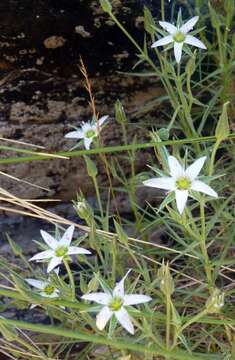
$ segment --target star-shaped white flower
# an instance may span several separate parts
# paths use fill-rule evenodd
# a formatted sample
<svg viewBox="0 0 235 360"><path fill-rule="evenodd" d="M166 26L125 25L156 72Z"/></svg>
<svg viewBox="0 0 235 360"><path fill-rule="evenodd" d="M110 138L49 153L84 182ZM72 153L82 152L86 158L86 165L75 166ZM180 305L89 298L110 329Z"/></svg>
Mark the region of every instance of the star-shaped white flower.
<svg viewBox="0 0 235 360"><path fill-rule="evenodd" d="M175 192L176 202L178 211L182 214L186 204L188 197L190 194L190 190L201 192L216 198L219 196L210 186L199 180L197 178L205 162L206 158L205 156L198 159L191 165L185 170L174 156L169 156L168 159L169 168L171 177L166 177L154 178L147 180L142 183L147 186L154 187Z"/></svg>
<svg viewBox="0 0 235 360"><path fill-rule="evenodd" d="M98 135L98 132L101 127L108 117L108 115L104 115L106 116L103 116L96 122L93 121L83 122L81 128L75 131L70 132L64 136L66 138L84 139L84 145L87 150L89 150L92 142Z"/></svg>
<svg viewBox="0 0 235 360"><path fill-rule="evenodd" d="M72 224L66 231L62 237L58 242L55 238L45 231L41 230L40 231L42 237L50 249L41 252L32 257L29 261L35 261L33 260L40 261L46 259L50 259L47 269L48 273L61 264L64 258L70 255L79 254L91 254L90 251L80 247L74 246L70 246L72 239L74 230L74 226Z"/></svg>
<svg viewBox="0 0 235 360"><path fill-rule="evenodd" d="M30 285L40 290L39 294L44 297L52 298L56 298L59 297L59 290L52 285L49 280L47 281L42 281L34 279L25 279L26 282Z"/></svg>
<svg viewBox="0 0 235 360"><path fill-rule="evenodd" d="M177 63L180 63L181 58L182 54L183 46L185 44L191 45L202 49L206 49L206 46L198 39L192 35L188 34L193 28L197 22L199 18L197 15L185 23L184 25L180 26L178 25L176 26L168 22L162 21L158 21L161 27L168 32L168 35L157 41L153 43L151 47L154 48L159 46L163 46L172 43L174 44L174 52L175 58Z"/></svg>
<svg viewBox="0 0 235 360"><path fill-rule="evenodd" d="M134 327L132 323L131 319L125 307L128 306L135 305L148 302L153 299L149 296L138 294L130 294L126 295L124 289L124 282L129 272L128 272L121 281L117 283L113 291L111 292L102 292L86 294L82 296L83 299L96 302L97 303L103 305L101 311L97 314L96 321L97 328L100 330L103 330L110 319L114 315L123 328L127 330L129 333L134 334Z"/></svg>

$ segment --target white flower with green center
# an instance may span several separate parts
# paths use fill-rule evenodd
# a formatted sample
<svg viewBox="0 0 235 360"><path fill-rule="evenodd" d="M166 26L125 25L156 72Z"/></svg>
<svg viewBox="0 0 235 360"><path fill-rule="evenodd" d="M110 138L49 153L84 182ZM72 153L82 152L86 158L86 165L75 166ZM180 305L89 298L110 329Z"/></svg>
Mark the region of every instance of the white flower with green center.
<svg viewBox="0 0 235 360"><path fill-rule="evenodd" d="M171 177L166 177L154 178L144 181L144 185L152 187L158 188L175 192L176 202L179 213L182 214L186 204L189 195L191 190L192 190L204 193L217 199L218 195L210 186L199 180L197 178L205 162L206 158L205 156L198 159L191 165L185 170L174 156L169 156L168 158L169 170Z"/></svg>
<svg viewBox="0 0 235 360"><path fill-rule="evenodd" d="M98 136L98 132L99 132L104 122L107 120L108 116L106 115L102 117L96 122L92 121L88 122L83 122L81 128L77 130L70 132L69 133L65 135L65 138L83 139L85 148L88 150L90 149L90 146L94 139Z"/></svg>
<svg viewBox="0 0 235 360"><path fill-rule="evenodd" d="M197 22L200 17L196 16L191 19L181 26L178 25L176 26L168 22L162 21L158 21L161 27L168 32L168 35L157 41L153 43L151 47L153 48L166 45L173 43L174 47L174 52L175 58L177 63L180 63L181 58L182 54L183 46L185 44L191 45L202 49L206 49L206 46L198 39L192 35L188 34L193 28Z"/></svg>
<svg viewBox="0 0 235 360"><path fill-rule="evenodd" d="M50 281L42 281L34 279L26 279L25 281L30 285L34 287L35 288L40 290L39 294L44 297L53 298L58 298L59 296L59 291L55 286L50 283Z"/></svg>
<svg viewBox="0 0 235 360"><path fill-rule="evenodd" d="M58 240L45 231L41 230L40 231L42 237L50 249L41 252L32 257L29 261L41 261L46 259L50 259L47 269L48 273L61 264L64 259L70 255L83 254L91 254L90 251L80 247L74 246L70 246L72 239L74 230L74 226L70 226L66 231L60 240Z"/></svg>
<svg viewBox="0 0 235 360"><path fill-rule="evenodd" d="M97 328L100 330L103 330L110 319L114 315L123 328L127 330L129 333L134 334L134 327L132 323L131 319L125 307L128 306L135 305L148 302L153 299L149 296L137 294L125 294L124 287L124 283L125 279L129 272L128 272L121 281L117 283L113 291L101 293L102 292L86 294L81 297L86 300L93 301L99 304L103 305L101 311L97 314L96 321Z"/></svg>

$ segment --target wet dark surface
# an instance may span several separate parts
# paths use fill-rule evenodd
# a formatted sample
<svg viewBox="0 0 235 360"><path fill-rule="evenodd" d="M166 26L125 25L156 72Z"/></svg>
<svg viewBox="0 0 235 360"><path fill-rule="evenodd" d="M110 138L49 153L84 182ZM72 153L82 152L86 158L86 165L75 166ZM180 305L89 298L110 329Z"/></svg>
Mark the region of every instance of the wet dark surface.
<svg viewBox="0 0 235 360"><path fill-rule="evenodd" d="M35 67L41 70L58 74L62 76L70 76L78 73L77 65L81 55L88 66L89 73L92 77L97 73L106 74L121 68L127 68L133 61L135 50L127 39L100 8L98 1L77 0L39 1L26 0L22 1L2 0L0 6L0 39L2 67L23 68ZM136 20L137 16L142 16L143 2L129 1L116 2L115 12L123 23L127 25L129 30L138 42L143 43L143 34L141 22ZM57 47L45 47L45 40L53 36L59 37ZM119 54L119 59L115 60L114 55Z"/></svg>
<svg viewBox="0 0 235 360"><path fill-rule="evenodd" d="M81 81L81 74L78 66L81 55L88 69L100 113L108 113L112 117L114 101L118 98L127 103L127 113L131 123L138 119L131 113L138 111L144 103L159 95L153 88L155 79L147 79L132 78L119 74L118 71L131 71L132 66L136 61L136 50L127 38L102 10L98 1L76 0L2 0L0 4L0 135L12 139L44 146L47 151L67 150L72 146L64 138L64 134L68 131L71 124L77 126L81 121L89 119L91 113L88 104L88 96ZM85 194L92 195L82 159L74 159L69 162L62 161L1 166L1 170L20 179L48 188L50 193L11 180L1 175L1 186L19 196L27 198L58 197L66 201L75 196L81 186ZM143 26L143 6L148 4L153 10L155 16L159 17L160 1L114 0L113 5L114 12L139 44L143 44L144 35ZM0 224L1 242L5 244L5 235L7 231L13 239L25 244L35 237L37 232L43 225L40 221L20 216L3 214ZM120 131L110 118L111 124L104 135L106 145L115 145L120 139ZM142 169L143 158L137 159L138 169ZM12 156L12 153L1 152L2 157ZM104 176L101 168L101 178L103 184ZM65 212L64 216L68 218L70 213ZM138 132L133 128L134 134Z"/></svg>

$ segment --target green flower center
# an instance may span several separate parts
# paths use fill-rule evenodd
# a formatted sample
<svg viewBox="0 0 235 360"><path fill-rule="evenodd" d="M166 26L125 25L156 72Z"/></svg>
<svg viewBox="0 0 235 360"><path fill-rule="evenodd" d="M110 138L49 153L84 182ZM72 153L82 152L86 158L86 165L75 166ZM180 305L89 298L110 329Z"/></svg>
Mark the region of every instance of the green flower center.
<svg viewBox="0 0 235 360"><path fill-rule="evenodd" d="M184 41L185 39L185 34L179 31L174 35L174 41L180 43Z"/></svg>
<svg viewBox="0 0 235 360"><path fill-rule="evenodd" d="M182 190L189 190L191 186L191 180L189 178L183 177L181 178L180 178L176 181L176 185L177 189Z"/></svg>
<svg viewBox="0 0 235 360"><path fill-rule="evenodd" d="M123 300L121 298L115 297L117 298L113 298L109 305L109 308L113 311L119 311L121 308L123 304Z"/></svg>
<svg viewBox="0 0 235 360"><path fill-rule="evenodd" d="M48 295L52 295L54 293L55 289L56 288L52 285L47 285L44 289L45 294Z"/></svg>
<svg viewBox="0 0 235 360"><path fill-rule="evenodd" d="M89 130L85 133L85 137L88 138L93 138L96 134L94 130L91 129Z"/></svg>
<svg viewBox="0 0 235 360"><path fill-rule="evenodd" d="M58 257L63 257L67 254L68 250L69 249L65 246L60 246L62 247L58 247L55 252L55 255Z"/></svg>

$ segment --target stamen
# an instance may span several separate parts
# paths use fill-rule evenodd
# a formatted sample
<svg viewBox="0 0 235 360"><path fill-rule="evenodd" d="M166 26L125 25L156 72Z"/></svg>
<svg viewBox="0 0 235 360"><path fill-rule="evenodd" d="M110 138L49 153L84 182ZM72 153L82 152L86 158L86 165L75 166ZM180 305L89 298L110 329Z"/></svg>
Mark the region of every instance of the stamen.
<svg viewBox="0 0 235 360"><path fill-rule="evenodd" d="M176 182L176 185L177 189L182 190L189 190L191 187L191 181L190 179L186 177L181 177L183 178L179 178Z"/></svg>

